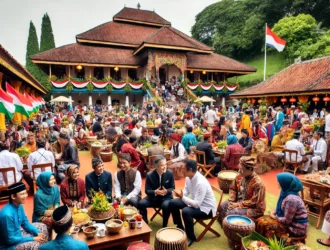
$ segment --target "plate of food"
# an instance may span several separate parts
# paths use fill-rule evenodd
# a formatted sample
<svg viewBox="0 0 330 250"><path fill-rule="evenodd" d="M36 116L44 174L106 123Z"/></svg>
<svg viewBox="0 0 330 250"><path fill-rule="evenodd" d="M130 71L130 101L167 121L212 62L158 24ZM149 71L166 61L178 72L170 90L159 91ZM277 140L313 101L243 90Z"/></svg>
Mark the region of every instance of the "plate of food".
<svg viewBox="0 0 330 250"><path fill-rule="evenodd" d="M80 212L80 213L73 214L72 216L73 220L73 224L79 227L81 227L87 225L90 221L91 220L90 216L86 213L84 213Z"/></svg>

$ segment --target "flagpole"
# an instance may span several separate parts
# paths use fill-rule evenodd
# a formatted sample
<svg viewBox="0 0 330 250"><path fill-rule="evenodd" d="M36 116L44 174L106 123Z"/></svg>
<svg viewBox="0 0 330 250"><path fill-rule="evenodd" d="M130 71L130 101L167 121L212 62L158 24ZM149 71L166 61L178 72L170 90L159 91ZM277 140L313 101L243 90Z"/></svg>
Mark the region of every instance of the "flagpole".
<svg viewBox="0 0 330 250"><path fill-rule="evenodd" d="M266 42L266 38L267 32L266 34L267 26L267 22L265 25L265 42L264 57L264 76L263 80L265 81L266 77L266 47L267 49Z"/></svg>

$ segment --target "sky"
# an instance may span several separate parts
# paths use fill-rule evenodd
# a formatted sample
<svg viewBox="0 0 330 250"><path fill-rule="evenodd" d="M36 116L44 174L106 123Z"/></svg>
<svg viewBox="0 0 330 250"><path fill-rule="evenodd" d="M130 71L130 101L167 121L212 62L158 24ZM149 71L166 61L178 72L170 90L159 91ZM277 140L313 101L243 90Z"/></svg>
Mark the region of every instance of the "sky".
<svg viewBox="0 0 330 250"><path fill-rule="evenodd" d="M191 29L195 22L195 16L212 3L218 2L220 0L118 0L20 0L0 0L1 6L0 25L0 44L19 62L25 66L26 49L30 20L35 24L40 45L41 25L42 18L46 11L51 19L56 48L57 47L76 42L75 36L106 22L112 21L113 16L121 10L124 6L135 8L139 2L142 9L153 10L158 14L171 23L173 27L191 36Z"/></svg>

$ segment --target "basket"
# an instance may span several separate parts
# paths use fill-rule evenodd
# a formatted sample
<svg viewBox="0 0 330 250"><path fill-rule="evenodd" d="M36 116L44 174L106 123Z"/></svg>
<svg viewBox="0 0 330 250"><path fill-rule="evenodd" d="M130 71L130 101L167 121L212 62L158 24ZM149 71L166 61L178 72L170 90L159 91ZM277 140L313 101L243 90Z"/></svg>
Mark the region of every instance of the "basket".
<svg viewBox="0 0 330 250"><path fill-rule="evenodd" d="M103 162L108 162L112 161L112 157L113 153L111 152L100 152L100 156Z"/></svg>
<svg viewBox="0 0 330 250"><path fill-rule="evenodd" d="M122 221L118 219L113 219L106 221L106 223L105 224L107 232L111 234L115 234L120 232L119 231L123 228L123 221Z"/></svg>
<svg viewBox="0 0 330 250"><path fill-rule="evenodd" d="M123 219L123 220L127 220L131 218L137 214L138 212L138 211L135 207L127 206L128 207L124 207L124 209L122 213Z"/></svg>

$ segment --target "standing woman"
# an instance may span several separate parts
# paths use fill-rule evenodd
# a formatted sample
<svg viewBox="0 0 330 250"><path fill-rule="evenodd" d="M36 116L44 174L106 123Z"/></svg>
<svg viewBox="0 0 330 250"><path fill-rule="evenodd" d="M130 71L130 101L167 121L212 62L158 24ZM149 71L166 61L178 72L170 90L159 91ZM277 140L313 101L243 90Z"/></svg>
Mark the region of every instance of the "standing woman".
<svg viewBox="0 0 330 250"><path fill-rule="evenodd" d="M71 207L75 205L78 207L76 208L82 208L84 205L84 201L86 196L85 185L84 181L80 178L79 177L79 169L77 165L72 164L68 166L67 171L67 177L61 184L60 193L63 204Z"/></svg>
<svg viewBox="0 0 330 250"><path fill-rule="evenodd" d="M38 189L34 197L34 208L32 220L34 222L41 222L47 225L48 231L51 232L52 230L52 214L55 209L60 205L60 195L58 186L56 185L55 174L51 172L42 172L37 179L37 183Z"/></svg>

